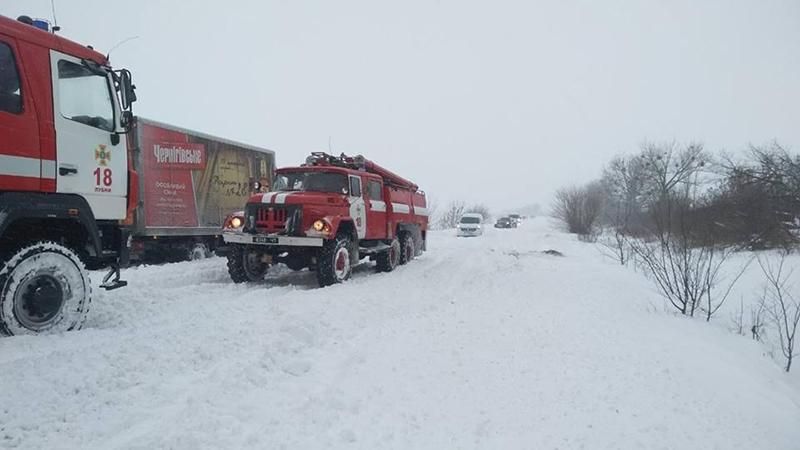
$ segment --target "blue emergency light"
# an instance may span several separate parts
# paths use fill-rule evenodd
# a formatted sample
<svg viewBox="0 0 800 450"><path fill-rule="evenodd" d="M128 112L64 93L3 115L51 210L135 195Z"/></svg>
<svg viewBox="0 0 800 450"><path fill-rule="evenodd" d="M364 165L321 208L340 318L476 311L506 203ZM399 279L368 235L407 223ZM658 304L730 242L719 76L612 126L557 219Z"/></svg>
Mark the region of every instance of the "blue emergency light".
<svg viewBox="0 0 800 450"><path fill-rule="evenodd" d="M33 19L32 21L32 25L37 28L47 32L51 31L50 30L50 26L49 22L43 19Z"/></svg>

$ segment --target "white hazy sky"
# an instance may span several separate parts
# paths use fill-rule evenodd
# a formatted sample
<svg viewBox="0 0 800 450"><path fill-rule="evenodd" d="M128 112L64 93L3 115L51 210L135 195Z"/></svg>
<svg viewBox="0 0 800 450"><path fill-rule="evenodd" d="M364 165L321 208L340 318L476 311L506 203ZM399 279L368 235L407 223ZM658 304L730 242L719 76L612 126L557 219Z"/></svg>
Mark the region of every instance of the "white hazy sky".
<svg viewBox="0 0 800 450"><path fill-rule="evenodd" d="M360 153L413 180L440 203L453 199L486 203L496 211L534 203L549 204L553 191L564 185L586 181L599 175L603 163L615 154L633 152L642 141L700 141L710 149L736 151L775 139L796 151L800 149L800 0L592 1L469 1L461 0L347 1L256 0L248 1L158 1L56 0L56 13L63 35L105 52L126 37L139 36L111 53L112 64L132 70L140 98L134 109L143 116L276 150L279 165L297 165L311 150L327 150L330 136L334 152ZM50 0L4 0L0 14L51 18Z"/></svg>

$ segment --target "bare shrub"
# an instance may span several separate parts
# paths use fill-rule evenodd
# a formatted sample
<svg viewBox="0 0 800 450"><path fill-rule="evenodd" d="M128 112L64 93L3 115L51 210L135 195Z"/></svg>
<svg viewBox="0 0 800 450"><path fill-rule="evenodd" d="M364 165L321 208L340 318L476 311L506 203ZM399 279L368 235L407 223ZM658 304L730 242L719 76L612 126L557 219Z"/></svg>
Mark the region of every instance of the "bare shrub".
<svg viewBox="0 0 800 450"><path fill-rule="evenodd" d="M627 236L620 230L616 228L612 228L609 232L601 235L598 240L601 250L605 255L614 259L622 265L627 265L630 260L631 252Z"/></svg>
<svg viewBox="0 0 800 450"><path fill-rule="evenodd" d="M744 300L740 298L740 302L739 309L732 315L731 319L733 326L733 331L737 334L742 336L746 335L745 327L744 312Z"/></svg>
<svg viewBox="0 0 800 450"><path fill-rule="evenodd" d="M756 305L751 307L750 312L751 322L750 332L753 340L760 341L765 324L765 306L766 288L760 302Z"/></svg>
<svg viewBox="0 0 800 450"><path fill-rule="evenodd" d="M585 238L595 236L598 219L602 211L604 200L603 190L599 183L591 183L585 186L565 188L557 191L551 215L564 224L568 232L576 234Z"/></svg>
<svg viewBox="0 0 800 450"><path fill-rule="evenodd" d="M791 283L794 269L788 269L785 264L788 251L781 251L780 256L774 260L766 258L758 258L759 264L766 279L766 292L762 304L767 315L777 330L782 353L786 360L785 371L789 372L794 358L797 354L795 348L797 327L800 322L800 301L792 293L793 286Z"/></svg>
<svg viewBox="0 0 800 450"><path fill-rule="evenodd" d="M729 258L734 252L733 248L709 246L693 247L688 240L667 236L661 236L654 241L646 241L642 239L635 239L630 241L631 248L648 277L654 281L662 295L683 315L694 316L697 311L703 312L707 322L717 313L726 300L735 284L746 268L745 264L720 292L717 288L724 279L722 270Z"/></svg>

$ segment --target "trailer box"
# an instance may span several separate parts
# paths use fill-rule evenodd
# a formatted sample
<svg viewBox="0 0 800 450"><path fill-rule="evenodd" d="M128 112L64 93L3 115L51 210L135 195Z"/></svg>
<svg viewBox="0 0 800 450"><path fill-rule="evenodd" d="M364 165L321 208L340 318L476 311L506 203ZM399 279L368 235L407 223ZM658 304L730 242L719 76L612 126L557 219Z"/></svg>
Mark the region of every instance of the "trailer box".
<svg viewBox="0 0 800 450"><path fill-rule="evenodd" d="M131 258L155 262L197 258L209 255L221 241L220 234L226 217L242 207L253 192L255 181L264 186L271 186L276 160L272 151L137 117L133 129L129 136L133 150L133 168L138 174L138 206L131 218Z"/></svg>

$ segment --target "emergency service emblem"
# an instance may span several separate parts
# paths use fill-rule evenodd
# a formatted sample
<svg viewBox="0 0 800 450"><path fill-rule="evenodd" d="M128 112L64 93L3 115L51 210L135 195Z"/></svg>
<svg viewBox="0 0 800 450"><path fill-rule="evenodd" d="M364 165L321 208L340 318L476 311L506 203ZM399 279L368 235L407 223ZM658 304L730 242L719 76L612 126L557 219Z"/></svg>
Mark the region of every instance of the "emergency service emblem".
<svg viewBox="0 0 800 450"><path fill-rule="evenodd" d="M109 159L110 161L111 153L110 149L107 149L107 146L103 144L99 144L95 151L95 158L100 166L107 166Z"/></svg>

